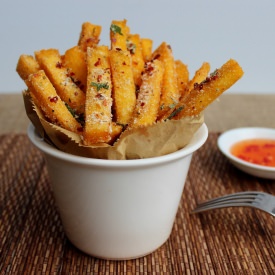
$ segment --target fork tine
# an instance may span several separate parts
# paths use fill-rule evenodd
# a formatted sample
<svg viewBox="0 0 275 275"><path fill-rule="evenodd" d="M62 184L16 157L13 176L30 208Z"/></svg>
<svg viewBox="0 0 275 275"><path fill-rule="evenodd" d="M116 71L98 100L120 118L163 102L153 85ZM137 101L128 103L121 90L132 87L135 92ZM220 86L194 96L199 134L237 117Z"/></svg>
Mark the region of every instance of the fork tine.
<svg viewBox="0 0 275 275"><path fill-rule="evenodd" d="M250 207L258 209L268 213L275 217L275 197L272 195L267 193L254 191L243 192L235 193L216 198L213 199L200 204L193 210L192 209L191 213L197 213L202 212L213 209L229 207L234 207L238 206L243 207Z"/></svg>
<svg viewBox="0 0 275 275"><path fill-rule="evenodd" d="M243 196L243 197L226 198L218 200L210 201L208 201L204 203L198 204L197 208L198 207L206 207L210 205L211 206L223 204L238 203L251 203L255 201L256 197L247 196Z"/></svg>
<svg viewBox="0 0 275 275"><path fill-rule="evenodd" d="M240 201L244 200L248 201L252 201L261 193L252 191L250 192L240 192L227 195L226 195L209 200L205 202L200 203L198 206L203 207L201 206L206 206L210 204L213 205L213 203L216 203L230 201Z"/></svg>
<svg viewBox="0 0 275 275"><path fill-rule="evenodd" d="M193 210L192 209L191 213L195 213L202 212L214 209L224 208L233 207L248 207L259 208L257 207L251 203L241 202L237 202L235 203L223 203L211 205L203 206L204 207L199 206Z"/></svg>

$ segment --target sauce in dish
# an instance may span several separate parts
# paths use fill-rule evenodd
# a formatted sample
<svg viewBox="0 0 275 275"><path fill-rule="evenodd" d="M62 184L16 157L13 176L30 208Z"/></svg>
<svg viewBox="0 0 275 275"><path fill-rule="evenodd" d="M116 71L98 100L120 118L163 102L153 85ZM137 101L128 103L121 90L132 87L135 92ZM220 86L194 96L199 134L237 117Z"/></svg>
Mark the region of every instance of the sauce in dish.
<svg viewBox="0 0 275 275"><path fill-rule="evenodd" d="M269 139L248 139L235 143L231 148L231 152L234 156L239 158L243 160L254 164L272 167L275 167L275 140Z"/></svg>

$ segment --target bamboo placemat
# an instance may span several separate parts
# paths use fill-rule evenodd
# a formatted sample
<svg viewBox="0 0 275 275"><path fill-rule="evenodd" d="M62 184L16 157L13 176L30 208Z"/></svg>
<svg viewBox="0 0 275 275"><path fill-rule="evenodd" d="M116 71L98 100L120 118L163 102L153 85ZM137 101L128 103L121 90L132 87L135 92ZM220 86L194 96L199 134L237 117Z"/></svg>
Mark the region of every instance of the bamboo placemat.
<svg viewBox="0 0 275 275"><path fill-rule="evenodd" d="M77 249L69 242L64 234L59 216L56 209L46 168L42 155L31 144L25 134L10 134L0 135L0 268L1 274L275 274L275 219L264 212L248 208L231 208L216 210L195 215L189 215L190 211L198 202L229 193L250 190L258 190L275 194L275 181L256 178L245 174L232 166L221 154L218 150L216 144L218 133L211 133L206 143L193 157L189 173L172 232L168 241L161 247L150 255L138 259L125 261L113 261L97 259L83 253Z"/></svg>

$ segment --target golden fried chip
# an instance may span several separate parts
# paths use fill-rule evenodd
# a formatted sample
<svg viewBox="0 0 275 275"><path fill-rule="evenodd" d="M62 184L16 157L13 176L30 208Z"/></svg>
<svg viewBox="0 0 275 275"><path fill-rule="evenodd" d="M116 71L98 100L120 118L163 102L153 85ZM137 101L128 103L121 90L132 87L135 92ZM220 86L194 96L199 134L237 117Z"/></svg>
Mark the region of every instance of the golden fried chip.
<svg viewBox="0 0 275 275"><path fill-rule="evenodd" d="M109 140L108 144L113 144L118 138L122 132L123 130L123 126L115 123L116 122L112 122L111 125L111 134L110 132L111 137L110 142Z"/></svg>
<svg viewBox="0 0 275 275"><path fill-rule="evenodd" d="M145 62L149 61L151 57L152 54L153 40L152 40L148 38L141 38L141 43L143 58Z"/></svg>
<svg viewBox="0 0 275 275"><path fill-rule="evenodd" d="M176 72L175 63L171 47L167 43L163 42L152 54L152 59L158 59L163 62L164 66L164 72L162 88L161 95L159 112L158 116L158 120L161 120L165 118L167 113L178 103L180 95L177 84L177 77Z"/></svg>
<svg viewBox="0 0 275 275"><path fill-rule="evenodd" d="M29 55L21 55L19 58L16 69L17 73L18 73L22 80L26 80L30 74L36 73L40 68L38 63L33 56Z"/></svg>
<svg viewBox="0 0 275 275"><path fill-rule="evenodd" d="M71 77L73 80L81 90L85 92L86 91L87 77L87 71L86 56L85 52L83 52L79 46L75 46L65 51L65 53L62 57L62 63L63 67L67 68Z"/></svg>
<svg viewBox="0 0 275 275"><path fill-rule="evenodd" d="M219 69L215 70L210 76L200 83L195 83L194 88L187 97L183 98L183 100L179 103L171 114L169 118L179 119L183 117L199 115L206 107L222 94L225 90L229 89L232 85L242 77L243 71L239 64L234 60L230 59Z"/></svg>
<svg viewBox="0 0 275 275"><path fill-rule="evenodd" d="M210 71L210 64L207 62L203 62L203 63L200 68L196 71L192 79L189 81L187 89L187 93L188 93L192 90L193 90L195 82L196 83L201 83L208 75Z"/></svg>
<svg viewBox="0 0 275 275"><path fill-rule="evenodd" d="M78 45L85 53L87 49L87 47L92 47L98 44L100 40L100 36L102 27L98 25L95 25L89 22L86 22L82 24L81 34L80 32L80 34L78 44Z"/></svg>
<svg viewBox="0 0 275 275"><path fill-rule="evenodd" d="M180 100L183 101L185 96L186 98L189 94L194 88L194 84L202 82L208 75L210 71L210 64L207 62L203 62L203 63L200 68L196 71L192 79L187 83L185 89L184 87L180 87L184 89L182 90L181 88L181 95Z"/></svg>
<svg viewBox="0 0 275 275"><path fill-rule="evenodd" d="M111 45L111 49L120 49L124 51L128 50L127 49L127 45L126 42L130 31L128 26L127 25L127 20L117 21L119 20L113 20L111 25L110 28L110 35Z"/></svg>
<svg viewBox="0 0 275 275"><path fill-rule="evenodd" d="M82 127L73 116L72 114L58 95L55 89L43 70L41 70L36 73L30 75L28 79L25 82L28 87L31 96L34 102L41 110L47 119L54 124L59 126L70 131L78 133L82 131Z"/></svg>
<svg viewBox="0 0 275 275"><path fill-rule="evenodd" d="M180 60L176 60L175 63L176 67L177 83L180 94L180 97L182 97L185 95L187 87L189 80L189 71L187 65L185 64Z"/></svg>
<svg viewBox="0 0 275 275"><path fill-rule="evenodd" d="M141 74L144 68L144 62L141 44L140 37L138 34L130 34L127 39L127 48L131 55L132 62L132 66L133 74L135 85L139 87L141 84Z"/></svg>
<svg viewBox="0 0 275 275"><path fill-rule="evenodd" d="M90 145L98 143L105 143L110 141L111 137L110 133L111 131L112 115L111 111L112 103L111 92L112 88L110 67L109 54L109 50L107 46L97 46L93 48L87 48L87 66L88 70L87 81L86 102L85 109L85 124L83 136L85 145Z"/></svg>
<svg viewBox="0 0 275 275"><path fill-rule="evenodd" d="M142 83L138 94L137 103L134 111L132 120L129 126L133 128L136 127L150 125L154 123L157 119L159 109L161 90L162 83L164 70L162 62L156 59L151 62L146 63L144 72L142 76Z"/></svg>
<svg viewBox="0 0 275 275"><path fill-rule="evenodd" d="M113 89L113 106L115 121L120 124L124 125L128 124L131 119L132 114L136 104L136 95L135 86L131 64L131 57L129 51L115 50L110 50L110 60L112 77Z"/></svg>
<svg viewBox="0 0 275 275"><path fill-rule="evenodd" d="M49 78L56 90L61 99L69 105L73 110L79 114L83 114L85 106L85 94L77 85L77 83L74 83L71 73L69 70L63 67L61 57L57 49L45 49L47 50L42 50L35 52L35 56L40 66L45 72L48 78Z"/></svg>

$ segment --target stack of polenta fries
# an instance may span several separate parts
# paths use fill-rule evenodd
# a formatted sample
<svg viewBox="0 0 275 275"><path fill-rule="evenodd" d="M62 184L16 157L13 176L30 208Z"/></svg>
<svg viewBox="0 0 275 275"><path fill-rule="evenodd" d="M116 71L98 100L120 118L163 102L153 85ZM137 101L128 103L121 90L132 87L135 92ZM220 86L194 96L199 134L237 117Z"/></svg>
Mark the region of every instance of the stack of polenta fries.
<svg viewBox="0 0 275 275"><path fill-rule="evenodd" d="M18 61L16 70L28 87L27 91L35 104L42 112L48 121L67 130L77 133L82 136L84 145L89 146L105 143L113 144L124 130L151 125L158 121L163 121L198 115L212 102L243 76L243 70L235 60L230 59L219 69L210 74L210 65L205 61L190 80L187 66L179 60L174 59L171 47L165 41L153 51L153 41L136 34L132 34L126 20L113 20L110 27L110 47L99 44L101 31L101 26L95 25L88 22L83 23L77 45L69 49L63 55L56 49L44 49L37 51L32 55L21 55Z"/></svg>

